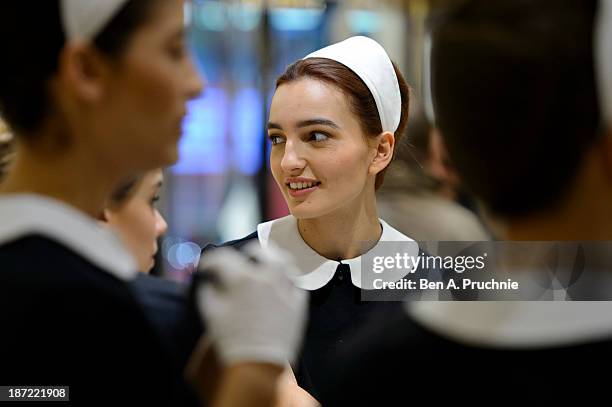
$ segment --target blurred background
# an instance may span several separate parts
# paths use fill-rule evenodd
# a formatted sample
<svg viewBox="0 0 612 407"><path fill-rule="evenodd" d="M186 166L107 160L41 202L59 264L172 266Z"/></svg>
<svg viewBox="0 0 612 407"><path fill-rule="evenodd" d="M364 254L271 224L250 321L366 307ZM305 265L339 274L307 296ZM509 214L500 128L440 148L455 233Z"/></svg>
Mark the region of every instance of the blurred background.
<svg viewBox="0 0 612 407"><path fill-rule="evenodd" d="M259 222L288 215L287 208L268 169L269 144L265 135L265 125L276 78L292 62L319 48L354 35L370 36L380 42L400 68L413 89L411 116L416 118L404 145L398 151L398 163L387 179L388 186L381 194L381 216L413 238L419 239L415 224L397 225L408 218L401 212L415 203L398 205L410 179L408 195L425 195L428 208L432 197L472 216L473 203L460 190L449 163L430 125L432 118L428 81L429 40L426 23L435 9L448 2L420 0L275 0L193 0L187 7L190 43L198 68L206 80L206 89L200 98L191 102L180 146L180 162L166 170L165 185L161 195L160 210L169 224L168 234L161 241L157 273L181 278L196 264L201 248L212 241L216 243L243 237L254 231ZM410 132L422 134L412 141ZM428 231L422 238L433 237ZM434 234L440 241L445 237ZM479 240L470 235L466 239Z"/></svg>

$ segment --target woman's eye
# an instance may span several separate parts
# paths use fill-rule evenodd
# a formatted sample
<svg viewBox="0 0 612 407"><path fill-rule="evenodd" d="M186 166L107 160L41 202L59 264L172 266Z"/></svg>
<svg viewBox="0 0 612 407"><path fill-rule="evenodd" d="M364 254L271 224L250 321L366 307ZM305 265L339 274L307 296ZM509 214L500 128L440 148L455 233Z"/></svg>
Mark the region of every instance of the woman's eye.
<svg viewBox="0 0 612 407"><path fill-rule="evenodd" d="M153 197L150 201L150 205L153 207L155 207L156 203L160 200L160 197L158 196Z"/></svg>
<svg viewBox="0 0 612 407"><path fill-rule="evenodd" d="M310 140L317 142L319 142L327 140L329 137L327 134L319 132L312 132L310 136Z"/></svg>
<svg viewBox="0 0 612 407"><path fill-rule="evenodd" d="M174 45L169 48L168 51L171 58L178 60L182 59L186 54L186 47L182 44L178 44L180 45Z"/></svg>
<svg viewBox="0 0 612 407"><path fill-rule="evenodd" d="M279 144L283 142L284 141L282 137L273 135L269 136L269 137L272 144L273 145Z"/></svg>

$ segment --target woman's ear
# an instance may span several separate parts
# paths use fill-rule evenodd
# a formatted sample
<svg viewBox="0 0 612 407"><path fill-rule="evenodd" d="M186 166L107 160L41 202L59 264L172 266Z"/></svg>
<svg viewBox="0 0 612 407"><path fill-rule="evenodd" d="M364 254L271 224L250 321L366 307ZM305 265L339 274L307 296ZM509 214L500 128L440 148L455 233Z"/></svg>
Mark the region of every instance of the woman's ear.
<svg viewBox="0 0 612 407"><path fill-rule="evenodd" d="M369 171L371 175L376 175L386 168L390 163L393 157L395 138L393 133L387 131L380 134L377 138L375 154L370 165Z"/></svg>
<svg viewBox="0 0 612 407"><path fill-rule="evenodd" d="M62 91L73 96L75 100L81 103L89 103L94 104L102 98L105 92L106 83L108 76L109 63L92 45L85 43L76 43L65 46L62 50L59 57L58 78L57 76L58 84L61 84Z"/></svg>

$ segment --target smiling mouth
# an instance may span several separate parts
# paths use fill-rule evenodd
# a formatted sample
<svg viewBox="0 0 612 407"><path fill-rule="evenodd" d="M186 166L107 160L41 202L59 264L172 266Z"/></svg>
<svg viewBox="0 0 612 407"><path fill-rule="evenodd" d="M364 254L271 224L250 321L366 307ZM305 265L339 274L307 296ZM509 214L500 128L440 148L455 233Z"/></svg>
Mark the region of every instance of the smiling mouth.
<svg viewBox="0 0 612 407"><path fill-rule="evenodd" d="M298 191L311 188L314 187L319 186L321 183L317 181L313 182L295 182L288 183L286 184L289 189L294 191Z"/></svg>

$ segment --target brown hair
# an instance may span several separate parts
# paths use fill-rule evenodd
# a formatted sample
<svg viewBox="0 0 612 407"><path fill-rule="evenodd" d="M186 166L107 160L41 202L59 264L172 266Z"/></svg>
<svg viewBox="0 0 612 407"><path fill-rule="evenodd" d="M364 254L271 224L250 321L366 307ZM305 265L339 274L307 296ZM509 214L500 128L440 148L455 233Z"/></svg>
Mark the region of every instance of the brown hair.
<svg viewBox="0 0 612 407"><path fill-rule="evenodd" d="M367 136L376 136L383 132L379 113L374 98L366 85L358 75L344 65L334 60L323 58L309 58L304 60L300 60L290 65L282 75L277 79L276 88L286 83L298 80L306 77L319 80L336 86L348 96L350 108L357 117L363 131ZM397 146L407 126L409 105L409 87L397 66L392 63L398 80L401 98L401 113L399 125L395 132L395 146ZM377 190L381 187L384 180L385 168L376 176L375 189ZM395 147L393 153L395 156Z"/></svg>
<svg viewBox="0 0 612 407"><path fill-rule="evenodd" d="M433 32L432 67L432 88L436 119L450 156L467 187L485 203L491 212L506 218L517 218L548 209L563 201L582 164L586 153L601 136L598 100L593 51L593 30L597 5L595 1L547 2L473 0L450 12Z"/></svg>

